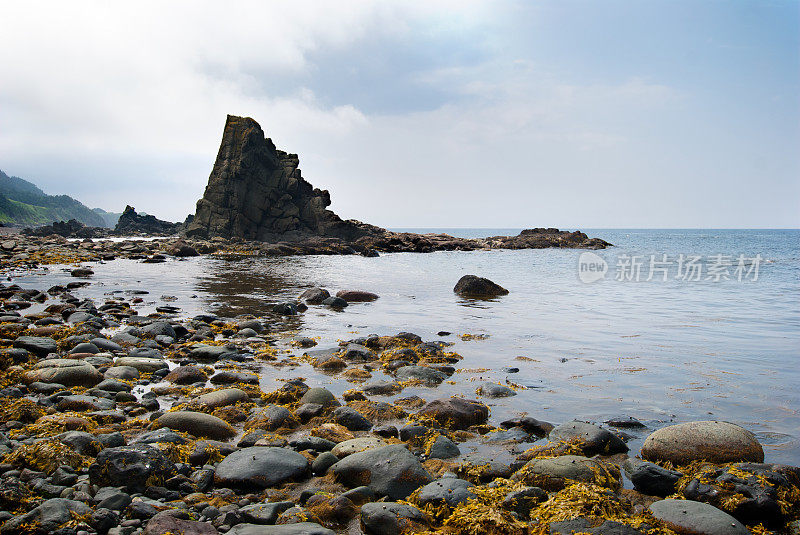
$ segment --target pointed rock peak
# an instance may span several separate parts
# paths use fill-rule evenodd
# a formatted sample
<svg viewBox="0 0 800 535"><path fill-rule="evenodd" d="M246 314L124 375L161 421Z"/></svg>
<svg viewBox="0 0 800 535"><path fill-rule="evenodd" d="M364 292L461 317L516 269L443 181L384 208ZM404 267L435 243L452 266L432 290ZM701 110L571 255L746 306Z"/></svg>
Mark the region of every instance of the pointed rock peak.
<svg viewBox="0 0 800 535"><path fill-rule="evenodd" d="M251 118L228 115L217 157L202 199L198 201L195 215L187 230L188 236L207 237L216 236L266 241L293 241L315 236L327 236L351 240L383 230L353 221L343 221L334 213L326 208L331 204L329 192L315 188L301 176L298 156L277 149L270 139L266 138L259 124Z"/></svg>

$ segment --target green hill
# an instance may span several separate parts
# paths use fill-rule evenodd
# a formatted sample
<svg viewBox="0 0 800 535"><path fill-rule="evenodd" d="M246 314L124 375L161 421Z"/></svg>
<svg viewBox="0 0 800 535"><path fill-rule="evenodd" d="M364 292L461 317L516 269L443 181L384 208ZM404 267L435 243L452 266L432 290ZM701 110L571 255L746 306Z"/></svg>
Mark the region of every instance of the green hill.
<svg viewBox="0 0 800 535"><path fill-rule="evenodd" d="M23 226L32 227L50 224L55 221L66 221L73 218L88 226L103 227L108 226L105 220L105 215L114 216L105 212L101 213L96 212L74 199L66 195L48 195L35 185L21 178L7 175L0 170L0 223L10 226Z"/></svg>

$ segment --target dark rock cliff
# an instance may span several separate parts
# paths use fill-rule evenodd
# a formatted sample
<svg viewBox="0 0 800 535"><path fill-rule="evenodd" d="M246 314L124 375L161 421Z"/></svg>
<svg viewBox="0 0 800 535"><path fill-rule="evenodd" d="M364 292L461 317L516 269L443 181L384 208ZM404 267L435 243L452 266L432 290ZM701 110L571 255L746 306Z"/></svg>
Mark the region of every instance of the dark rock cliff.
<svg viewBox="0 0 800 535"><path fill-rule="evenodd" d="M253 119L228 115L220 148L203 197L198 201L195 216L187 229L187 236L194 237L222 236L264 241L295 241L314 236L334 237L349 241L384 230L354 221L344 221L327 208L331 202L328 191L316 189L301 176L298 156L278 150L270 139L265 137L260 125Z"/></svg>

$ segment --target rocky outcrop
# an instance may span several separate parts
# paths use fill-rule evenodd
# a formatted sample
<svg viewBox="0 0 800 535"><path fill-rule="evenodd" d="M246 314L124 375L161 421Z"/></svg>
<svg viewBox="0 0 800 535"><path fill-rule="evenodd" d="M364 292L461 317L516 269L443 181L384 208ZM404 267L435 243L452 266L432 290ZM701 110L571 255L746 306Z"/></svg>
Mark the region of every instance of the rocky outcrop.
<svg viewBox="0 0 800 535"><path fill-rule="evenodd" d="M397 233L353 220L343 220L327 208L331 203L329 191L316 189L301 176L298 156L277 149L254 119L228 115L219 151L202 199L197 202L196 214L186 224L186 235L191 238L223 237L273 243L282 242L314 248L335 248L344 244L359 254L372 255L375 251L394 252L427 252L439 250L518 249L555 247L578 248L604 248L610 244L599 239L591 239L583 232L568 232L550 228L535 228L522 231L518 236L501 236L482 239L465 239L442 234Z"/></svg>
<svg viewBox="0 0 800 535"><path fill-rule="evenodd" d="M328 236L350 241L369 234L380 233L381 229L353 221L342 221L335 213L326 209L331 203L329 191L316 189L301 176L298 156L278 150L270 139L265 137L260 125L254 119L228 115L220 148L203 197L198 202L195 216L188 226L187 235L200 237L219 236L229 238L234 237L263 241L296 241L312 236Z"/></svg>
<svg viewBox="0 0 800 535"><path fill-rule="evenodd" d="M172 235L177 233L183 226L179 223L173 223L157 219L154 215L138 215L134 208L128 205L120 217L114 230L114 234L124 236L128 236L141 234L152 235Z"/></svg>

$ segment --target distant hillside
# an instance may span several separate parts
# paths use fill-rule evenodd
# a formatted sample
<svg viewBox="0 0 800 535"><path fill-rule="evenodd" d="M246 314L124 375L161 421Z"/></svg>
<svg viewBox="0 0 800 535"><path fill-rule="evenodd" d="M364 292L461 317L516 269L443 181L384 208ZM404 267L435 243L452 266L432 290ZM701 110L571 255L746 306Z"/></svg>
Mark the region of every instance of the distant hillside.
<svg viewBox="0 0 800 535"><path fill-rule="evenodd" d="M39 226L49 224L55 221L66 221L73 218L88 226L103 227L107 226L104 214L114 216L103 211L103 214L96 212L74 199L66 195L48 195L35 185L21 178L7 175L0 170L0 224L16 226Z"/></svg>
<svg viewBox="0 0 800 535"><path fill-rule="evenodd" d="M100 208L91 209L103 218L104 222L104 227L110 228L114 228L118 222L119 218L122 214L120 213L108 212Z"/></svg>

